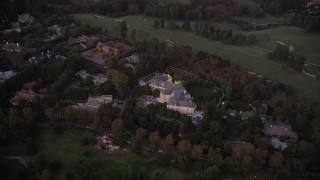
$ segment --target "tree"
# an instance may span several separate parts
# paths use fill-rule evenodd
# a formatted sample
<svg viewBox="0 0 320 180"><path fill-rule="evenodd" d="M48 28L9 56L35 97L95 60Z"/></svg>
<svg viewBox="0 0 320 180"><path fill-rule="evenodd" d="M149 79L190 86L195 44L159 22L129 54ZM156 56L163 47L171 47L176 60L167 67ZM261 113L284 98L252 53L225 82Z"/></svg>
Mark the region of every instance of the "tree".
<svg viewBox="0 0 320 180"><path fill-rule="evenodd" d="M135 40L137 35L137 31L134 29L132 30L131 31L130 36L132 40Z"/></svg>
<svg viewBox="0 0 320 180"><path fill-rule="evenodd" d="M182 27L183 30L187 31L191 31L191 26L189 21L184 21Z"/></svg>
<svg viewBox="0 0 320 180"><path fill-rule="evenodd" d="M253 157L255 161L255 167L258 169L266 163L266 160L268 153L267 151L260 148L256 148L258 149L255 149L253 156Z"/></svg>
<svg viewBox="0 0 320 180"><path fill-rule="evenodd" d="M125 40L127 36L127 33L128 29L126 21L122 21L120 24L120 36L121 36L123 40Z"/></svg>
<svg viewBox="0 0 320 180"><path fill-rule="evenodd" d="M52 108L47 108L45 111L46 119L51 123L49 124L55 125L56 121L55 112L54 114L54 109Z"/></svg>
<svg viewBox="0 0 320 180"><path fill-rule="evenodd" d="M45 180L49 180L53 179L53 175L51 171L47 169L45 169L40 173L39 171L36 175L36 179Z"/></svg>
<svg viewBox="0 0 320 180"><path fill-rule="evenodd" d="M222 153L220 148L213 149L213 147L210 147L208 153L208 158L210 162L217 162L222 160L223 158Z"/></svg>
<svg viewBox="0 0 320 180"><path fill-rule="evenodd" d="M184 139L180 141L177 146L177 151L181 154L185 154L190 152L191 148L191 142L190 144L189 140L186 140Z"/></svg>
<svg viewBox="0 0 320 180"><path fill-rule="evenodd" d="M143 128L140 128L136 130L136 135L135 144L140 145L141 145L145 138L147 134L147 130Z"/></svg>
<svg viewBox="0 0 320 180"><path fill-rule="evenodd" d="M117 90L118 93L121 98L124 98L126 94L128 86L128 77L127 75L123 73L118 70L115 70L113 69L108 72L110 73L112 80L112 82Z"/></svg>
<svg viewBox="0 0 320 180"><path fill-rule="evenodd" d="M162 141L161 145L163 150L169 154L173 153L174 149L174 140L171 132L170 135L169 133L163 141Z"/></svg>
<svg viewBox="0 0 320 180"><path fill-rule="evenodd" d="M245 154L242 158L241 164L242 168L242 173L246 175L247 174L250 172L251 172L252 166L253 168L252 158L251 156L246 154L246 156Z"/></svg>
<svg viewBox="0 0 320 180"><path fill-rule="evenodd" d="M113 121L111 125L111 129L113 134L115 135L123 132L124 128L124 125L123 120L119 119L117 119Z"/></svg>
<svg viewBox="0 0 320 180"><path fill-rule="evenodd" d="M93 120L93 119L90 114L88 110L84 109L80 110L79 109L78 115L80 123L82 127L85 126L87 126L91 124Z"/></svg>
<svg viewBox="0 0 320 180"><path fill-rule="evenodd" d="M71 107L67 107L65 110L65 117L67 122L72 125L75 123L76 123L77 119L77 114L76 114L74 109Z"/></svg>
<svg viewBox="0 0 320 180"><path fill-rule="evenodd" d="M32 155L36 155L34 154L38 153L38 151L37 142L35 138L29 138L26 140L26 144L27 154Z"/></svg>
<svg viewBox="0 0 320 180"><path fill-rule="evenodd" d="M80 178L81 179L83 179L100 180L101 178L99 166L95 161L84 159L86 160L81 160L77 165L77 171Z"/></svg>
<svg viewBox="0 0 320 180"><path fill-rule="evenodd" d="M153 26L155 28L159 28L160 24L158 20L155 20Z"/></svg>
<svg viewBox="0 0 320 180"><path fill-rule="evenodd" d="M120 132L122 133L118 133L114 134L114 140L115 144L116 144L122 147L123 146L127 143L127 138L124 132Z"/></svg>
<svg viewBox="0 0 320 180"><path fill-rule="evenodd" d="M204 171L204 172L202 176L202 179L207 180L218 180L222 179L222 173L220 169L216 166L212 166L208 168Z"/></svg>
<svg viewBox="0 0 320 180"><path fill-rule="evenodd" d="M41 173L44 169L46 165L46 163L47 163L45 158L43 154L39 153L35 155L33 159L29 165L29 167L31 171L32 174Z"/></svg>
<svg viewBox="0 0 320 180"><path fill-rule="evenodd" d="M253 45L256 41L256 35L254 34L250 34L248 37L248 41L247 41L249 45Z"/></svg>
<svg viewBox="0 0 320 180"><path fill-rule="evenodd" d="M203 148L201 144L197 144L199 145L194 145L191 150L191 157L196 160L197 160L201 157L203 152Z"/></svg>
<svg viewBox="0 0 320 180"><path fill-rule="evenodd" d="M165 21L166 20L162 19L160 21L160 26L162 29L165 25Z"/></svg>
<svg viewBox="0 0 320 180"><path fill-rule="evenodd" d="M113 107L112 103L106 103L101 105L98 110L97 115L94 121L94 125L93 128L95 128L97 130L102 130L102 131L106 129L111 127L111 123L117 116L117 110Z"/></svg>
<svg viewBox="0 0 320 180"><path fill-rule="evenodd" d="M281 153L282 152L274 152L271 156L269 162L269 166L271 171L277 173L281 172L281 171L283 168L284 158Z"/></svg>
<svg viewBox="0 0 320 180"><path fill-rule="evenodd" d="M149 146L152 148L157 148L160 142L160 135L158 131L155 132L151 133L150 132L149 139Z"/></svg>
<svg viewBox="0 0 320 180"><path fill-rule="evenodd" d="M28 122L26 123L31 123L35 121L35 115L33 111L30 107L24 107L23 110L23 115L24 119Z"/></svg>

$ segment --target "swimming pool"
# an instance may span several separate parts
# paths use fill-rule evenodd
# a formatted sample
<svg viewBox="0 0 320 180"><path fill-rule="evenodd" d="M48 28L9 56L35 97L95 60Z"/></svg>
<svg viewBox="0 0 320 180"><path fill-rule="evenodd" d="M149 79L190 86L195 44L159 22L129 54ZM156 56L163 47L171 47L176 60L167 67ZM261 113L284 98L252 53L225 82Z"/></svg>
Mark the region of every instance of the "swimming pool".
<svg viewBox="0 0 320 180"><path fill-rule="evenodd" d="M281 142L279 138L275 137L272 137L271 142L272 146L277 149L281 148L283 150L287 148L287 146L286 142Z"/></svg>
<svg viewBox="0 0 320 180"><path fill-rule="evenodd" d="M276 141L272 141L271 139L271 143L274 148L278 149L280 146L282 149L281 143Z"/></svg>

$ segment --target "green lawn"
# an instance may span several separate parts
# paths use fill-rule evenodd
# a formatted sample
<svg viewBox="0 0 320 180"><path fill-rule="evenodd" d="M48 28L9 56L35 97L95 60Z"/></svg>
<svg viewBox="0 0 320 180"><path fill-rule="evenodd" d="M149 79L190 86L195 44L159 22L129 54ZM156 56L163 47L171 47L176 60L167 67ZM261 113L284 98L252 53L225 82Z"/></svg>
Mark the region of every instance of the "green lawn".
<svg viewBox="0 0 320 180"><path fill-rule="evenodd" d="M254 71L276 82L281 82L294 88L299 95L308 97L316 100L320 100L320 81L316 79L295 72L282 66L276 62L268 59L265 51L256 49L251 47L234 46L230 45L224 45L220 42L216 41L211 41L207 39L197 36L193 33L181 31L172 31L165 29L156 29L152 28L153 20L142 16L126 16L121 19L126 21L129 27L129 32L134 29L148 33L151 37L155 37L161 40L171 39L179 45L191 45L195 51L202 50L214 54L216 54L230 60L232 63L240 65L245 69ZM319 35L310 34L306 34L300 29L292 27L284 27L273 30L268 30L256 32L259 41L268 41L265 45L261 44L258 45L264 48L273 44L270 40L279 40L292 43L294 45L298 52L313 52L313 55L318 56L320 51L318 50L320 46L314 46L319 38ZM117 35L113 30L120 22L113 21L116 19L101 16L97 17L91 14L74 14L75 18L78 20L91 25L101 27L109 31L110 35L117 36ZM310 51L307 47L313 47ZM298 37L294 37L297 35L301 35ZM302 42L299 46L299 41ZM294 33L291 36L290 33ZM302 43L307 43L303 45Z"/></svg>
<svg viewBox="0 0 320 180"><path fill-rule="evenodd" d="M319 78L320 78L320 68L316 66L305 66L304 69L308 72L315 75Z"/></svg>
<svg viewBox="0 0 320 180"><path fill-rule="evenodd" d="M80 160L85 159L95 161L99 165L103 180L104 179L121 179L122 173L130 169L141 172L148 175L152 172L157 168L156 164L152 160L144 159L128 151L120 150L111 154L107 154L97 150L91 145L82 145L82 137L91 136L95 134L89 130L83 129L74 129L68 130L61 135L56 135L51 128L45 130L41 130L38 137L38 141L40 152L44 154L47 160L52 161L60 161L62 164L64 172L71 171L76 172L76 167ZM24 144L12 146L0 147L0 156L7 156L12 155L26 157L25 149ZM86 151L90 153L89 157L85 157L82 153ZM12 167L15 167L15 160L11 160L7 163L13 164ZM0 158L0 163L4 162Z"/></svg>
<svg viewBox="0 0 320 180"><path fill-rule="evenodd" d="M257 36L258 42L257 46L271 50L273 50L276 45L276 44L271 41L280 41L285 43L294 47L294 52L301 54L305 56L307 61L320 65L320 44L319 46L320 38L320 33L312 34L314 33L306 33L303 29L295 27L279 27L281 28L272 29L261 31L253 32Z"/></svg>
<svg viewBox="0 0 320 180"><path fill-rule="evenodd" d="M191 96L197 99L198 98L205 95L213 95L213 92L214 88L199 86L194 85L190 87L190 92L188 92L192 95Z"/></svg>
<svg viewBox="0 0 320 180"><path fill-rule="evenodd" d="M95 149L91 145L86 146L82 144L82 138L78 137L92 136L93 132L87 130L77 129L67 130L63 135L56 135L51 131L46 131L41 133L40 142L40 146L41 152L43 152L50 161L61 161L63 165L65 170L74 170L76 166L81 159L85 159L83 152L86 151L90 152L88 159L95 161L99 164L104 179L119 179L122 175L128 168L132 168L134 170L143 172L147 173L155 169L157 167L150 161L142 158L130 152L123 151L115 152L111 154L106 154Z"/></svg>

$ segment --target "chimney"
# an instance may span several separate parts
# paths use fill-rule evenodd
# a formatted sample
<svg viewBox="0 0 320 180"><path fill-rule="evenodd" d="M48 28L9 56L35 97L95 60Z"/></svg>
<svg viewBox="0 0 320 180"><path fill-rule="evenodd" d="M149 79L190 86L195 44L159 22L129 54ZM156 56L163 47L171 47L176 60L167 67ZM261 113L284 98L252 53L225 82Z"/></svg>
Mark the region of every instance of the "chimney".
<svg viewBox="0 0 320 180"><path fill-rule="evenodd" d="M17 43L18 48L19 47L19 43Z"/></svg>

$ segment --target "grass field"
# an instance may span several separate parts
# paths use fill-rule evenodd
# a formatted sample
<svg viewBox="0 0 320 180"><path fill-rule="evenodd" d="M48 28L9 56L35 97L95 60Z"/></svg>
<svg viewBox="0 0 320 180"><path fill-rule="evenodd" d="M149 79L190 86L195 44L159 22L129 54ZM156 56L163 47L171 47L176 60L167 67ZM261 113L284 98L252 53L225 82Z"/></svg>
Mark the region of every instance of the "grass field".
<svg viewBox="0 0 320 180"><path fill-rule="evenodd" d="M304 68L307 72L315 75L319 78L320 78L320 68L315 66L305 66Z"/></svg>
<svg viewBox="0 0 320 180"><path fill-rule="evenodd" d="M50 161L61 161L63 172L71 171L76 173L76 167L80 160L87 158L97 163L103 179L121 179L123 173L130 169L136 171L152 176L153 173L159 169L155 162L151 160L142 158L129 151L120 150L110 154L103 153L97 150L91 145L82 145L82 137L94 136L94 132L84 129L69 129L61 135L56 135L51 128L40 131L38 138L38 144L40 152L44 154L46 159ZM0 147L0 156L7 156L12 155L26 157L26 153L24 144L20 144L20 145ZM164 172L159 171L161 176L167 177L168 173L167 172L179 174L179 176L183 176L183 174L176 170L166 167ZM15 160L1 160L0 163L5 163L10 165L11 170L20 165L16 163ZM85 151L89 152L88 158L83 155ZM165 179L173 179L172 175L171 177Z"/></svg>
<svg viewBox="0 0 320 180"><path fill-rule="evenodd" d="M276 62L268 59L267 54L264 50L259 50L249 47L244 47L228 45L224 45L220 42L214 41L210 41L204 38L197 36L192 33L180 31L172 31L164 29L155 29L152 27L153 23L153 19L147 19L142 16L128 16L121 19L125 20L129 26L129 30L134 29L148 33L151 37L155 37L161 40L171 39L179 45L191 45L194 51L202 50L210 53L219 55L231 61L232 63L240 65L245 69L254 71L276 82L280 82L288 85L294 88L299 95L311 98L315 100L320 100L320 81L316 79L297 73L282 66ZM297 45L296 50L301 52L311 52L306 48L302 47L304 45L299 45L299 41L306 42L308 47L312 47L314 56L319 56L320 51L316 51L320 46L315 46L317 40L319 36L311 34L309 35L303 34L303 30L291 27L284 27L279 29L254 32L257 34L259 41L276 39L279 38L279 40L288 43L292 43L293 46ZM90 24L92 26L97 26L108 30L112 36L118 36L112 29L117 26L119 22L115 22L113 18L111 18L100 16L98 19L95 15L89 14L74 14L76 19L86 24ZM272 42L269 42L264 44L260 44L258 45L268 49ZM301 37L295 37L295 35L300 35L304 35ZM304 50L298 50L301 46ZM287 32L295 33L291 35ZM290 37L294 38L291 41ZM311 40L310 45L308 40Z"/></svg>
<svg viewBox="0 0 320 180"><path fill-rule="evenodd" d="M84 159L83 152L87 151L90 152L88 159L95 161L99 165L104 179L117 179L121 178L123 172L125 172L129 168L146 173L153 171L156 167L151 161L141 158L129 152L122 151L111 154L105 154L94 149L93 146L84 146L82 143L82 138L78 137L92 136L94 134L90 131L79 129L74 129L66 131L63 135L56 135L51 131L42 133L40 139L40 146L41 152L43 152L49 160L61 161L63 165L65 170L74 170L80 159Z"/></svg>
<svg viewBox="0 0 320 180"><path fill-rule="evenodd" d="M320 65L320 33L315 34L311 33L305 33L304 30L296 27L282 27L280 28L254 32L256 35L258 39L258 46L264 48L271 50L273 50L276 45L276 44L271 41L280 41L285 43L294 47L294 52L304 55L306 57L307 61Z"/></svg>

